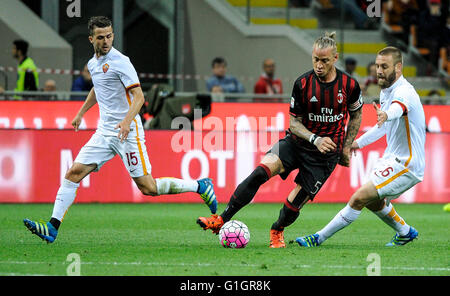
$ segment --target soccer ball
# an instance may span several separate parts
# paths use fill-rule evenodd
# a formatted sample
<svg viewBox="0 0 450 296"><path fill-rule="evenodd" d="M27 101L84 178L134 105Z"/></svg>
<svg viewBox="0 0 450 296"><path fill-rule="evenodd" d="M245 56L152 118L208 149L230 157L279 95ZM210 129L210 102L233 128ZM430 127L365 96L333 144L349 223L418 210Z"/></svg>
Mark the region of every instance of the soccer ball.
<svg viewBox="0 0 450 296"><path fill-rule="evenodd" d="M221 228L219 232L219 239L222 246L226 248L244 248L248 243L250 239L250 233L248 228L243 222L235 220L230 220L224 224Z"/></svg>

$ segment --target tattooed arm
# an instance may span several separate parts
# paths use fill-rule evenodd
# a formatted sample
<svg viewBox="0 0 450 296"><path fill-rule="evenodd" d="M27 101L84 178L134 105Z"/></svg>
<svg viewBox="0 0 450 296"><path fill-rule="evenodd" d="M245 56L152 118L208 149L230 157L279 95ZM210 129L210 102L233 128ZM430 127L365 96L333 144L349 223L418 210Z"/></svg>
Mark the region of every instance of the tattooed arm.
<svg viewBox="0 0 450 296"><path fill-rule="evenodd" d="M313 133L304 126L302 122L302 117L298 116L297 117L290 115L290 129L292 133L301 138L309 141ZM335 150L337 146L329 137L317 137L317 140L313 143L318 149L321 153L325 153L330 152Z"/></svg>
<svg viewBox="0 0 450 296"><path fill-rule="evenodd" d="M350 118L347 126L347 130L343 149L339 163L340 165L348 167L350 166L350 159L352 143L353 143L358 132L359 131L362 118L362 108L359 108L359 109L353 112L349 112L350 114Z"/></svg>

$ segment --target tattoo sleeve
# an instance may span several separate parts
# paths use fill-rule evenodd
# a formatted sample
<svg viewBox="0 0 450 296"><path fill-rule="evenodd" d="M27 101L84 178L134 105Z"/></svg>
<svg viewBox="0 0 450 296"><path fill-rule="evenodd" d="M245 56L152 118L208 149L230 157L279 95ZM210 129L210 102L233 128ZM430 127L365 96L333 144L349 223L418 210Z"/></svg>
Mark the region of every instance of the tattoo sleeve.
<svg viewBox="0 0 450 296"><path fill-rule="evenodd" d="M360 128L360 126L362 118L362 108L359 109L353 112L350 112L350 118L347 126L347 130L345 139L344 143L344 147L350 147L352 144Z"/></svg>
<svg viewBox="0 0 450 296"><path fill-rule="evenodd" d="M291 132L295 134L297 136L308 141L312 134L303 124L302 121L302 117L296 117L291 115L290 118L290 128Z"/></svg>

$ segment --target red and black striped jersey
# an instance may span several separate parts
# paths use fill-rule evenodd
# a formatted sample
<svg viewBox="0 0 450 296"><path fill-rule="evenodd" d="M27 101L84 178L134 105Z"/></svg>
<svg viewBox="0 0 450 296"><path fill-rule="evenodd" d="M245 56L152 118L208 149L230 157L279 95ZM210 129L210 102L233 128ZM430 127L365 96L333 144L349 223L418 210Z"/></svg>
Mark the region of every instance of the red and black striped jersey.
<svg viewBox="0 0 450 296"><path fill-rule="evenodd" d="M355 111L361 108L363 104L360 87L357 81L345 72L336 69L336 78L331 82L325 83L320 81L313 70L307 72L299 77L294 83L290 105L290 115L302 118L302 123L309 131L322 137L330 137L337 145L337 152L342 152L343 144L345 137L345 129L348 117L348 113Z"/></svg>

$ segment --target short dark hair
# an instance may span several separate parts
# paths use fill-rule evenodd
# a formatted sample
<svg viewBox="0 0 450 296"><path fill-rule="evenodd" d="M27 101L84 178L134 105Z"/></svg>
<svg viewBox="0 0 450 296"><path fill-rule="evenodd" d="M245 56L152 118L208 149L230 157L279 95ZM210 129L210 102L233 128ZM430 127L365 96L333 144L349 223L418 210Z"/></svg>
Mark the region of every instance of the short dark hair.
<svg viewBox="0 0 450 296"><path fill-rule="evenodd" d="M105 16L94 16L89 19L88 24L89 35L93 37L95 28L103 28L111 26L112 28L112 23L110 19Z"/></svg>
<svg viewBox="0 0 450 296"><path fill-rule="evenodd" d="M352 57L349 57L345 59L345 64L348 65L357 65L357 60Z"/></svg>
<svg viewBox="0 0 450 296"><path fill-rule="evenodd" d="M218 57L214 58L211 65L212 65L213 68L216 64L224 64L225 66L227 65L226 60L222 57Z"/></svg>
<svg viewBox="0 0 450 296"><path fill-rule="evenodd" d="M378 52L378 55L382 55L383 56L387 55L391 55L393 59L393 62L394 66L398 63L402 63L403 65L403 59L401 51L397 48L392 46L388 46Z"/></svg>
<svg viewBox="0 0 450 296"><path fill-rule="evenodd" d="M25 57L26 55L28 50L29 44L28 42L24 40L18 39L19 40L14 40L13 43L17 50L20 50Z"/></svg>

